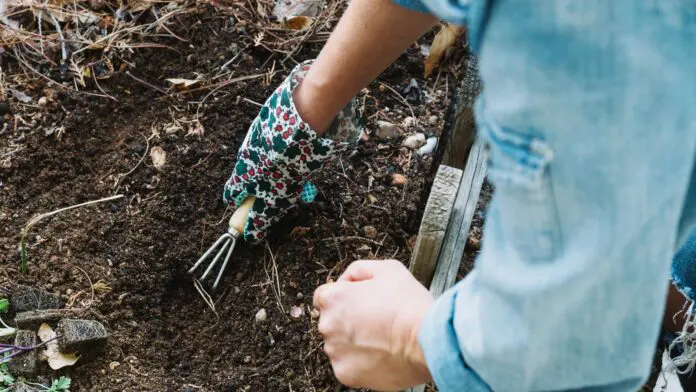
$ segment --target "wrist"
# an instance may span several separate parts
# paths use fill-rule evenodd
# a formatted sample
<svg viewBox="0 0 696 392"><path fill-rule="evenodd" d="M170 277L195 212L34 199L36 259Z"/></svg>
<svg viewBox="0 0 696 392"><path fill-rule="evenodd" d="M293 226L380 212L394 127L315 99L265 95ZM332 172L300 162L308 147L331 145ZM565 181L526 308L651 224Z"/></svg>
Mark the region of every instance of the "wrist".
<svg viewBox="0 0 696 392"><path fill-rule="evenodd" d="M426 383L432 381L432 376L428 368L428 367L424 352L419 340L420 331L426 315L429 308L424 308L421 316L416 321L413 326L409 335L407 346L408 346L407 353L406 351L407 360L411 367L417 374L421 383Z"/></svg>
<svg viewBox="0 0 696 392"><path fill-rule="evenodd" d="M331 94L324 94L325 88L313 78L311 70L305 78L298 86L293 93L293 100L298 113L304 122L305 122L321 137L329 127L333 119L341 108L333 110L331 106L327 104L331 97Z"/></svg>

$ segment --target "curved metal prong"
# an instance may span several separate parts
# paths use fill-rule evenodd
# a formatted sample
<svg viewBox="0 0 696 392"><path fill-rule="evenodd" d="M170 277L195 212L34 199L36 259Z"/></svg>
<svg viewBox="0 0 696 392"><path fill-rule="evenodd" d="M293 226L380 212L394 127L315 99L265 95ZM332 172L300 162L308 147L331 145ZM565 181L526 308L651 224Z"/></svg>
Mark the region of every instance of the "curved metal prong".
<svg viewBox="0 0 696 392"><path fill-rule="evenodd" d="M224 240L232 236L228 233L226 233L221 236L218 239L199 259L194 265L188 272L193 273L203 262L219 245Z"/></svg>
<svg viewBox="0 0 696 392"><path fill-rule="evenodd" d="M229 236L218 252L215 257L210 264L203 274L200 279L201 281L205 280L205 279L212 270L217 263L218 261L224 253L225 250L229 244L231 240L231 236L230 238Z"/></svg>
<svg viewBox="0 0 696 392"><path fill-rule="evenodd" d="M231 243L224 261L215 281L213 285L213 289L214 291L217 287L225 270L236 245L236 239L233 235L231 238Z"/></svg>

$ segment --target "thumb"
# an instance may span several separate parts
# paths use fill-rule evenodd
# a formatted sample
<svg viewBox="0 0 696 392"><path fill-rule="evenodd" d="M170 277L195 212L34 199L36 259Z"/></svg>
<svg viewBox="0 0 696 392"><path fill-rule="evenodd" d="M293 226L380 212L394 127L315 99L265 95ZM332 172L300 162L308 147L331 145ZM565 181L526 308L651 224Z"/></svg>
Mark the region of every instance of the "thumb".
<svg viewBox="0 0 696 392"><path fill-rule="evenodd" d="M350 264L343 274L336 281L348 281L357 282L372 279L384 273L386 273L389 266L390 261L380 260L359 260Z"/></svg>

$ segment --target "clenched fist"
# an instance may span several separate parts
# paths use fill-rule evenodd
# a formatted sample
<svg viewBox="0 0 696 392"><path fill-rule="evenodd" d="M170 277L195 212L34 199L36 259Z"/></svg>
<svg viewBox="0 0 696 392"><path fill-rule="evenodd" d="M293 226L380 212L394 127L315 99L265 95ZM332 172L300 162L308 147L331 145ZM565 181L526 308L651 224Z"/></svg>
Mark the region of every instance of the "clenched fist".
<svg viewBox="0 0 696 392"><path fill-rule="evenodd" d="M354 388L365 388L384 391L398 390L428 382L431 380L418 339L421 324L434 299L427 289L418 282L399 261L362 260L354 262L336 282L323 285L316 290L314 297L314 306L320 313L318 329L325 339L324 350L329 357L336 377L344 385Z"/></svg>

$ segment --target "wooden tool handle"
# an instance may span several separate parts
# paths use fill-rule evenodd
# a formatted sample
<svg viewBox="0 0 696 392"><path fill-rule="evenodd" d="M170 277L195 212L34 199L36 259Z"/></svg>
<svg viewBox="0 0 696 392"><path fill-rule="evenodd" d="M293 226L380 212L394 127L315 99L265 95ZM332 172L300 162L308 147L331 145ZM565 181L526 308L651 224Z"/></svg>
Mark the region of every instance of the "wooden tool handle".
<svg viewBox="0 0 696 392"><path fill-rule="evenodd" d="M244 233L244 230L246 223L247 218L252 207L254 203L255 199L254 197L249 197L239 206L230 219L229 224L232 229L236 230L240 234Z"/></svg>

